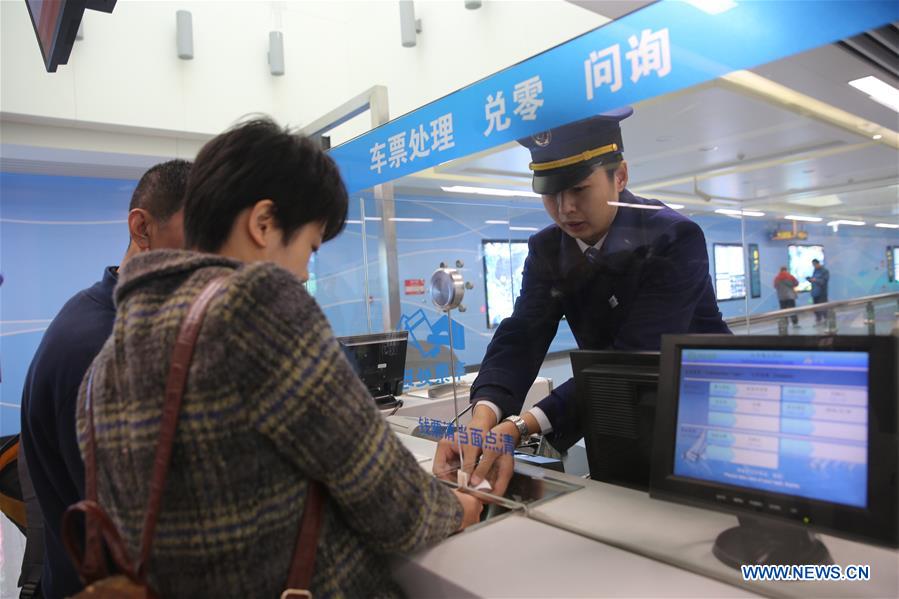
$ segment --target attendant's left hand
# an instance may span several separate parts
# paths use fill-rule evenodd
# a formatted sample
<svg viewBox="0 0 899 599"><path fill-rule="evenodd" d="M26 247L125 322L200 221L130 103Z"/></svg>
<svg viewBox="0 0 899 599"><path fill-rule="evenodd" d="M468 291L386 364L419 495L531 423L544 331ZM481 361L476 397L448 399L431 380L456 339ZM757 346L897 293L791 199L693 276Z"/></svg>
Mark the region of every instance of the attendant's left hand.
<svg viewBox="0 0 899 599"><path fill-rule="evenodd" d="M520 442L520 433L513 422L502 421L490 431L495 434L499 444L491 448L484 446L483 452L470 480L470 486L475 487L486 479L493 488L488 492L494 495L501 496L505 494L514 471L514 459L512 454L503 450L507 445L502 442L503 436L508 434L512 439L511 447L517 447Z"/></svg>

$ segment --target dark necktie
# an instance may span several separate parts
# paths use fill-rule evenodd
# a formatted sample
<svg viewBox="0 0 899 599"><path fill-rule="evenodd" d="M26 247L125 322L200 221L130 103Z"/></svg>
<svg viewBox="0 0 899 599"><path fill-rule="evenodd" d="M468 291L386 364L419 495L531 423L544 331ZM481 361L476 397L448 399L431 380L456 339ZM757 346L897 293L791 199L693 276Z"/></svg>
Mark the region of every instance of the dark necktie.
<svg viewBox="0 0 899 599"><path fill-rule="evenodd" d="M590 247L585 250L584 254L587 261L594 266L600 264L601 255L600 251L594 247Z"/></svg>

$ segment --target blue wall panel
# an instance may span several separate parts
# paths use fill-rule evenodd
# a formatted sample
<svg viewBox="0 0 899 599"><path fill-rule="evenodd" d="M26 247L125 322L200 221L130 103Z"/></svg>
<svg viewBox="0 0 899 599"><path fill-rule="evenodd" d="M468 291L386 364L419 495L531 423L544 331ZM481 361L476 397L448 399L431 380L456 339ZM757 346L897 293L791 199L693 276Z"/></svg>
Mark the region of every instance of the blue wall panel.
<svg viewBox="0 0 899 599"><path fill-rule="evenodd" d="M19 406L24 376L43 330L69 296L100 279L104 267L119 262L127 247L126 212L135 181L25 175L0 173L0 271L6 279L0 291L0 435L19 431ZM475 285L465 298L466 312L454 314L464 332L464 348L458 351L458 360L468 364L480 362L494 330L486 328L486 304L481 244L484 239L528 239L530 231L510 231L509 225L486 224L488 220L508 221L511 227L542 228L550 222L538 202L480 200L466 203L399 195L396 201L396 217L433 219L424 223L396 222L402 314L413 317L420 309L427 318L414 333L424 339L441 316L431 305L426 295L407 295L403 284L406 279L428 279L441 262L454 266L457 259L463 261L462 275ZM368 194L351 198L348 226L342 235L322 247L312 265L314 293L337 336L368 332L367 303L370 307L373 331L383 330L379 245L382 227L378 221L366 221L365 239L368 256L369 300L364 292L362 204L369 219L379 217L376 202ZM888 283L884 264L886 245L899 245L899 231L882 229L842 227L837 233L822 225L806 225L810 243L825 245L826 264L831 271L830 299L842 299L899 289L899 283ZM747 242L760 245L762 295L759 299L720 302L725 317L776 310L777 303L771 283L780 266L786 263L787 242L768 241L775 221L749 218L743 224ZM718 216L697 218L705 233L710 254L713 243L740 243L741 221ZM573 348L572 334L564 321L550 350Z"/></svg>

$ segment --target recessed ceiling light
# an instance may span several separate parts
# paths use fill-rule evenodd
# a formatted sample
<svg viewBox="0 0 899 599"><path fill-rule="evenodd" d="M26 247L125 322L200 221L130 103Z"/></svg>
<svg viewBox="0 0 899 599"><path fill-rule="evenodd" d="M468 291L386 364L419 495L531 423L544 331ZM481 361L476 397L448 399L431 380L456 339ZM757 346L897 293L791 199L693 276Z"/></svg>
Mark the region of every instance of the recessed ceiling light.
<svg viewBox="0 0 899 599"><path fill-rule="evenodd" d="M425 218L403 217L391 217L389 220L393 222L423 223L428 223L433 222L433 218Z"/></svg>
<svg viewBox="0 0 899 599"><path fill-rule="evenodd" d="M813 222L819 222L823 221L823 218L819 217L806 216L800 215L786 215L784 218L788 220L798 221Z"/></svg>
<svg viewBox="0 0 899 599"><path fill-rule="evenodd" d="M874 76L868 76L848 82L849 85L867 94L869 98L895 111L899 112L899 90L891 85Z"/></svg>
<svg viewBox="0 0 899 599"><path fill-rule="evenodd" d="M895 229L899 229L899 224L883 223L877 223L876 222L875 227L882 228Z"/></svg>
<svg viewBox="0 0 899 599"><path fill-rule="evenodd" d="M487 220L486 219L485 224L494 225L508 225L510 221L504 220Z"/></svg>
<svg viewBox="0 0 899 599"><path fill-rule="evenodd" d="M874 140L878 140L882 139L883 136L880 134L876 134L872 136L873 141Z"/></svg>
<svg viewBox="0 0 899 599"><path fill-rule="evenodd" d="M510 226L509 229L511 231L518 231L535 232L539 231L539 228L533 227L526 227Z"/></svg>
<svg viewBox="0 0 899 599"><path fill-rule="evenodd" d="M466 186L457 186L441 187L443 191L455 193L461 193L507 197L542 197L534 192L503 189Z"/></svg>
<svg viewBox="0 0 899 599"><path fill-rule="evenodd" d="M834 227L835 230L839 225L859 226L864 226L866 223L863 221L846 220L841 219L828 222L827 225L828 226Z"/></svg>
<svg viewBox="0 0 899 599"><path fill-rule="evenodd" d="M665 202L666 206L672 209L678 210L683 208L686 207L682 204L674 203L669 203Z"/></svg>

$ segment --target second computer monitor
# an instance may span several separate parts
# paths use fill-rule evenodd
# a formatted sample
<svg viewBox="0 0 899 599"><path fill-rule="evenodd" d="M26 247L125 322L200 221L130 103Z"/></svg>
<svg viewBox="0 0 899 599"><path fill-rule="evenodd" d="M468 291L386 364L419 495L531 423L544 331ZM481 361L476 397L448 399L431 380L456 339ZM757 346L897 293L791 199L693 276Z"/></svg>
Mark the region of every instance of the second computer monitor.
<svg viewBox="0 0 899 599"><path fill-rule="evenodd" d="M591 479L648 491L650 478L653 434L660 356L659 352L581 351L570 352L577 393L576 400L578 417L582 425Z"/></svg>
<svg viewBox="0 0 899 599"><path fill-rule="evenodd" d="M402 394L408 337L408 331L382 333L342 337L338 339L348 360L377 403L383 405L389 405L395 403L395 397Z"/></svg>

